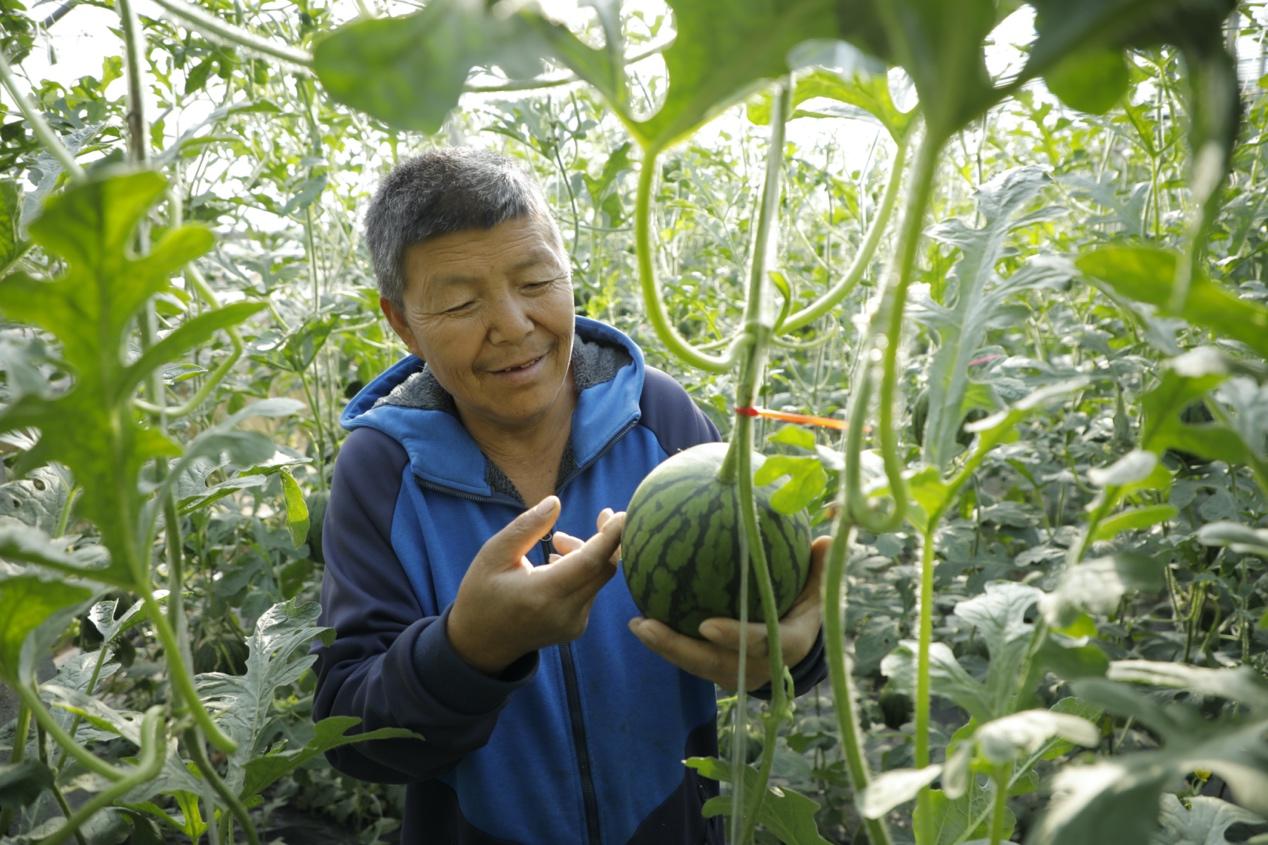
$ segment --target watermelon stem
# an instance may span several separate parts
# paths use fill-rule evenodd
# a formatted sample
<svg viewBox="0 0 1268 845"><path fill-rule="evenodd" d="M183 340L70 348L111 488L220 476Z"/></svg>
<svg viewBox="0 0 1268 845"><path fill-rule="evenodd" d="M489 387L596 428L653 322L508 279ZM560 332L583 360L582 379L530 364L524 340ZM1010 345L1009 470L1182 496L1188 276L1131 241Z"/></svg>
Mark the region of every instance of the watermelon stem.
<svg viewBox="0 0 1268 845"><path fill-rule="evenodd" d="M838 509L832 544L828 552L823 583L823 615L824 639L831 686L845 760L854 794L859 796L872 780L862 744L863 733L857 718L850 664L844 648L845 639L843 620L845 613L844 578L846 560L854 529L842 500L846 488L842 485L838 498ZM870 845L891 845L891 837L884 818L871 819L863 818Z"/></svg>
<svg viewBox="0 0 1268 845"><path fill-rule="evenodd" d="M903 472L904 464L899 453L895 420L898 360L906 301L919 253L923 223L933 194L940 154L946 139L944 135L931 132L927 129L918 149L912 180L908 188L896 259L891 268L891 280L871 321L871 331L859 360L859 383L851 397L845 479L849 487L847 500L853 520L859 526L875 533L888 533L902 525L908 502ZM879 441L892 502L888 508L869 506L860 482L859 453L872 391L878 378L879 369Z"/></svg>
<svg viewBox="0 0 1268 845"><path fill-rule="evenodd" d="M764 799L773 763L779 728L790 712L779 628L779 614L759 524L753 477L754 417L737 416L727 454L719 470L719 481L736 484L742 529L740 547L740 607L741 637L737 678L736 735L745 736L748 599L749 564L759 593L767 632L771 698L764 720L764 739L755 793L746 802L742 793L744 757L732 755L734 794L731 840L739 845L751 842ZM773 333L774 316L768 282L771 243L777 240L777 216L784 156L785 128L791 102L790 83L786 78L776 84L764 183L750 257L749 289L745 309L745 328L736 348L740 366L735 405L745 408L754 404L764 370L765 358Z"/></svg>

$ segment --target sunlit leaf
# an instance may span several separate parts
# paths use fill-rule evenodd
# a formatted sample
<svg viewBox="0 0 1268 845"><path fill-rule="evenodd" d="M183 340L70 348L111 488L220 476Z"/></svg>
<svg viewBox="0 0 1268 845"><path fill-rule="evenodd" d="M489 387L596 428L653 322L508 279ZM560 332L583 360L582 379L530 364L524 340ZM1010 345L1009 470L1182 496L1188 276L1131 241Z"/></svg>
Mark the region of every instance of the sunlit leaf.
<svg viewBox="0 0 1268 845"><path fill-rule="evenodd" d="M293 476L288 470L283 470L280 474L284 495L287 526L293 543L297 548L303 546L307 538L309 527L309 513L303 494Z"/></svg>
<svg viewBox="0 0 1268 845"><path fill-rule="evenodd" d="M1120 553L1112 556L1083 561L1065 568L1055 590L1040 600L1040 606L1049 624L1058 627L1068 625L1079 613L1106 614L1115 610L1122 597L1130 590L1154 591L1162 588L1163 580L1163 565L1147 556L1129 553Z"/></svg>
<svg viewBox="0 0 1268 845"><path fill-rule="evenodd" d="M795 0L777 5L766 2L732 2L728 0L671 0L677 34L674 43L663 53L670 84L664 103L654 115L637 126L648 144L657 149L668 146L752 90L760 81L779 77L789 72L788 53L798 44L811 38L831 38L840 20L830 0Z"/></svg>
<svg viewBox="0 0 1268 845"><path fill-rule="evenodd" d="M826 98L858 108L876 118L895 140L903 136L913 116L911 112L902 112L896 107L890 94L888 78L884 73L865 74L859 73L847 77L832 70L818 68L797 76L792 92L793 118L803 115L795 108L810 99ZM749 120L760 125L769 124L772 99L768 96L749 104L747 112Z"/></svg>
<svg viewBox="0 0 1268 845"><path fill-rule="evenodd" d="M1107 541L1126 531L1142 530L1175 518L1179 512L1175 506L1168 504L1161 504L1130 508L1103 519L1092 534L1092 541Z"/></svg>
<svg viewBox="0 0 1268 845"><path fill-rule="evenodd" d="M336 100L367 112L397 128L436 133L457 103L470 71L475 65L499 64L532 74L546 50L538 38L515 18L491 13L481 0L432 0L420 12L402 17L360 19L339 28L316 43L314 50L314 69L323 86Z"/></svg>
<svg viewBox="0 0 1268 845"><path fill-rule="evenodd" d="M1051 739L1058 738L1087 747L1094 747L1100 742L1100 731L1089 721L1078 716L1046 710L1034 709L1011 714L980 725L974 734L974 740L979 751L986 760L996 764L1010 762L1036 751Z"/></svg>
<svg viewBox="0 0 1268 845"><path fill-rule="evenodd" d="M1088 471L1088 479L1097 487L1124 486L1142 481L1150 476L1158 464L1158 455L1141 450L1134 450L1119 459L1109 468L1093 468Z"/></svg>
<svg viewBox="0 0 1268 845"><path fill-rule="evenodd" d="M906 802L913 800L921 790L937 779L942 770L941 765L933 765L920 769L894 769L879 774L871 781L858 799L860 811L866 818L874 819L881 818L891 810Z"/></svg>
<svg viewBox="0 0 1268 845"><path fill-rule="evenodd" d="M1045 75L1044 79L1050 91L1071 108L1094 114L1103 114L1115 106L1128 91L1130 80L1128 66L1120 49L1099 47L1070 53Z"/></svg>
<svg viewBox="0 0 1268 845"><path fill-rule="evenodd" d="M1112 680L1182 689L1198 694L1218 696L1246 704L1258 710L1268 710L1268 684L1253 670L1246 666L1223 669L1215 669L1168 662L1140 660L1119 660L1111 664L1107 677Z"/></svg>
<svg viewBox="0 0 1268 845"><path fill-rule="evenodd" d="M1268 558L1268 529L1256 528L1227 521L1219 521L1203 525L1198 529L1197 538L1200 543L1211 546L1226 546L1237 552L1257 555Z"/></svg>

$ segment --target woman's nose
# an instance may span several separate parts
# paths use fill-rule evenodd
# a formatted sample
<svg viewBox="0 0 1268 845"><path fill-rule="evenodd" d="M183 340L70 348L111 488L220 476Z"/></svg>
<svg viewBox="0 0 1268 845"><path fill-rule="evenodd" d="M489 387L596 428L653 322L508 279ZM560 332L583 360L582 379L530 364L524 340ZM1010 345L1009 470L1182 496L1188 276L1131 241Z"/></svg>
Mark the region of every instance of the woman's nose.
<svg viewBox="0 0 1268 845"><path fill-rule="evenodd" d="M491 342L498 343L514 343L528 335L533 330L533 322L524 303L520 302L517 297L512 294L500 297L488 311L487 333Z"/></svg>

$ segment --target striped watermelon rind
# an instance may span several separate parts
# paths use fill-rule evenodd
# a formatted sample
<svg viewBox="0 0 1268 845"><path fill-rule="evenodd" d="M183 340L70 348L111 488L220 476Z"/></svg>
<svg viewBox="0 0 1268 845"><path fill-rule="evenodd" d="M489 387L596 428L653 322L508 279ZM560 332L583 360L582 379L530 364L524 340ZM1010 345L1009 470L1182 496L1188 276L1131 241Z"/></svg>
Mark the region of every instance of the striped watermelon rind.
<svg viewBox="0 0 1268 845"><path fill-rule="evenodd" d="M699 623L710 617L739 618L740 520L738 486L719 481L717 475L728 448L725 443L708 443L680 452L659 465L642 481L629 502L622 540L622 571L635 604L646 617L660 620L680 633L699 638ZM777 512L769 502L778 485L755 488L760 526L780 617L787 612L803 588L809 575L811 531L807 514L803 510L791 515ZM749 620L763 622L760 593L754 580L749 580ZM754 470L764 458L753 453Z"/></svg>

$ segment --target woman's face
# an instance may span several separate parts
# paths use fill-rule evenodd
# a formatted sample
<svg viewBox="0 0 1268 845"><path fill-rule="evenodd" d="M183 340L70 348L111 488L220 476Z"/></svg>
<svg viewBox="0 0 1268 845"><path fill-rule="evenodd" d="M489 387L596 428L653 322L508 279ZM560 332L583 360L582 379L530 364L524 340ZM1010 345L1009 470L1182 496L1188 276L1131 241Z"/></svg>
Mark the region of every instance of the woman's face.
<svg viewBox="0 0 1268 845"><path fill-rule="evenodd" d="M553 226L534 215L508 220L488 230L470 229L440 236L409 248L405 255L405 291L400 309L384 299L380 303L391 324L412 353L426 361L440 385L452 395L465 424L509 430L522 429L553 418L551 412L571 407L571 393L567 386L574 327L573 295L568 261Z"/></svg>

